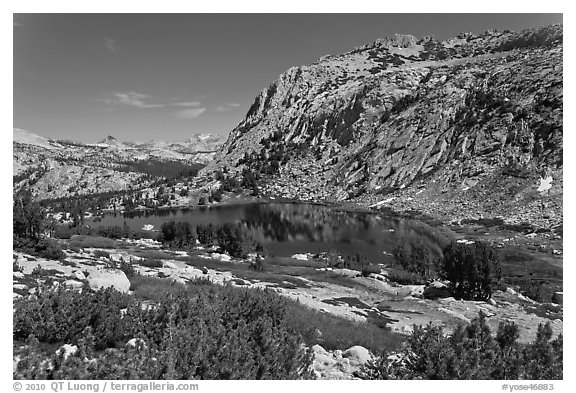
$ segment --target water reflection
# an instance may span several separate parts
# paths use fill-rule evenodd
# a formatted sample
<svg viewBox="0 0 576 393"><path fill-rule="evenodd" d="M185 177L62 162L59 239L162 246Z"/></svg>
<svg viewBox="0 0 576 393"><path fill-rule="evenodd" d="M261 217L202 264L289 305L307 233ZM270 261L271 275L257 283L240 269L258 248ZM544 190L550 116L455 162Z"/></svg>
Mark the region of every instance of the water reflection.
<svg viewBox="0 0 576 393"><path fill-rule="evenodd" d="M438 255L446 240L433 228L422 222L387 215L345 212L319 205L282 203L262 204L254 203L250 204L219 206L188 209L163 209L155 211L132 212L127 214L105 215L101 221L93 224L101 226L116 225L122 226L124 221L133 229L140 229L145 225L151 224L157 229L165 222L172 220L179 221L187 221L194 225L201 224L221 224L227 222L242 223L263 244L265 249L280 256L289 256L295 253L308 252L313 253L332 250L347 254L353 254L360 252L378 262L385 262L387 253L391 252L396 244L408 239L422 241L433 253Z"/></svg>

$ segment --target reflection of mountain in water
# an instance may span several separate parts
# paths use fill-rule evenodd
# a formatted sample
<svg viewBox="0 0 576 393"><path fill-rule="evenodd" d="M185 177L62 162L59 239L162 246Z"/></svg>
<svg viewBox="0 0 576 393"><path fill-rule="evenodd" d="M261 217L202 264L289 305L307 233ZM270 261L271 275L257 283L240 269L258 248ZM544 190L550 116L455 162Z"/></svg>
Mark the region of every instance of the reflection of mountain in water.
<svg viewBox="0 0 576 393"><path fill-rule="evenodd" d="M311 242L330 242L378 244L387 244L389 249L404 240L419 240L436 254L440 254L442 240L433 228L421 222L373 214L338 211L324 206L300 204L254 204L246 207L245 216L242 222L257 235L268 241L281 242L300 240Z"/></svg>
<svg viewBox="0 0 576 393"><path fill-rule="evenodd" d="M218 225L228 222L241 223L269 250L281 256L288 256L298 252L317 252L333 250L347 254L362 253L377 260L382 260L383 251L391 252L395 246L407 240L423 242L434 254L439 255L446 240L436 229L419 221L384 215L338 211L326 206L303 204L280 203L264 204L252 204L214 206L207 208L179 209L164 209L156 211L145 211L114 215L105 215L97 225L123 225L124 221L133 229L139 230L145 225L152 225L156 228L160 228L162 223L170 221L187 221L193 225L212 223Z"/></svg>

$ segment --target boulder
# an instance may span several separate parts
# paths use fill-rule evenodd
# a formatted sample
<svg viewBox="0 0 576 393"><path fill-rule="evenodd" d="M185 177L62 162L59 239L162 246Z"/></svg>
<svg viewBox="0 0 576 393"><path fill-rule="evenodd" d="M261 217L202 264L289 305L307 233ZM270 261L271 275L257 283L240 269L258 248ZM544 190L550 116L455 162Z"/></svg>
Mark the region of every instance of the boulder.
<svg viewBox="0 0 576 393"><path fill-rule="evenodd" d="M78 289L83 287L84 284L82 282L75 280L67 280L63 282L63 284L65 287L74 288Z"/></svg>
<svg viewBox="0 0 576 393"><path fill-rule="evenodd" d="M294 259L306 261L308 260L308 256L305 254L295 254L290 257L293 259Z"/></svg>
<svg viewBox="0 0 576 393"><path fill-rule="evenodd" d="M71 355L77 354L78 348L76 345L67 344L63 344L56 352L57 355L61 355L66 359Z"/></svg>
<svg viewBox="0 0 576 393"><path fill-rule="evenodd" d="M328 352L321 346L317 344L316 344L312 346L312 350L314 354L317 354L328 355Z"/></svg>
<svg viewBox="0 0 576 393"><path fill-rule="evenodd" d="M23 284L14 284L13 287L13 289L22 290L28 290L28 286L27 286Z"/></svg>
<svg viewBox="0 0 576 393"><path fill-rule="evenodd" d="M86 277L83 272L79 271L76 271L72 273L72 277L77 280L79 280L81 281L86 279Z"/></svg>
<svg viewBox="0 0 576 393"><path fill-rule="evenodd" d="M175 263L166 261L162 263L164 268L174 269L178 269L178 267Z"/></svg>
<svg viewBox="0 0 576 393"><path fill-rule="evenodd" d="M330 366L335 364L336 362L328 353L327 355L315 353L314 357L314 361L324 366Z"/></svg>
<svg viewBox="0 0 576 393"><path fill-rule="evenodd" d="M24 278L24 274L21 272L13 272L13 278L18 279L20 279Z"/></svg>
<svg viewBox="0 0 576 393"><path fill-rule="evenodd" d="M446 298L452 296L451 292L447 285L437 281L434 281L426 286L423 291L423 296L427 299L431 299Z"/></svg>
<svg viewBox="0 0 576 393"><path fill-rule="evenodd" d="M96 289L112 287L119 291L127 293L130 287L130 282L123 271L116 269L98 269L90 270L89 275L87 279L89 284L91 288Z"/></svg>
<svg viewBox="0 0 576 393"><path fill-rule="evenodd" d="M342 357L348 359L351 364L364 364L369 361L372 357L368 349L364 347L356 345L346 350L342 353Z"/></svg>
<svg viewBox="0 0 576 393"><path fill-rule="evenodd" d="M143 339L137 338L133 338L129 340L128 340L126 344L126 346L130 346L131 347L136 348L140 346L143 348L145 348L147 347L145 342Z"/></svg>

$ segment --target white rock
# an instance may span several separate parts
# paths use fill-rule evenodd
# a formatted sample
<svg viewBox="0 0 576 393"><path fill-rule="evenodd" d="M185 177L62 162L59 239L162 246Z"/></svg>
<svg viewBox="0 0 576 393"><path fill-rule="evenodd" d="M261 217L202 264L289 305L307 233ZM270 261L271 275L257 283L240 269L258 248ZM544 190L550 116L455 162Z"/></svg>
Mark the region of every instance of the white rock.
<svg viewBox="0 0 576 393"><path fill-rule="evenodd" d="M14 284L13 287L13 289L24 290L28 290L28 286L27 286L23 284Z"/></svg>
<svg viewBox="0 0 576 393"><path fill-rule="evenodd" d="M139 345L142 345L143 349L147 347L145 341L139 338L133 338L127 341L126 346L129 346L135 348Z"/></svg>
<svg viewBox="0 0 576 393"><path fill-rule="evenodd" d="M120 270L116 269L95 269L89 271L88 281L91 288L96 289L112 287L119 291L124 292L128 292L130 286L130 282L126 276L125 273Z"/></svg>
<svg viewBox="0 0 576 393"><path fill-rule="evenodd" d="M20 279L24 278L24 274L21 272L13 272L13 278Z"/></svg>
<svg viewBox="0 0 576 393"><path fill-rule="evenodd" d="M328 354L327 355L315 353L315 361L323 365L328 366L332 365L337 362Z"/></svg>
<svg viewBox="0 0 576 393"><path fill-rule="evenodd" d="M72 277L77 280L85 280L86 278L86 277L83 272L79 271L75 271L74 273L73 271Z"/></svg>
<svg viewBox="0 0 576 393"><path fill-rule="evenodd" d="M295 254L291 256L292 259L303 260L307 261L308 260L308 256L305 254Z"/></svg>
<svg viewBox="0 0 576 393"><path fill-rule="evenodd" d="M316 354L328 355L328 353L323 347L318 344L316 344L312 346L312 351Z"/></svg>
<svg viewBox="0 0 576 393"><path fill-rule="evenodd" d="M74 355L78 351L78 347L75 345L67 344L63 344L56 352L57 355L63 355L64 359L67 359L70 355Z"/></svg>
<svg viewBox="0 0 576 393"><path fill-rule="evenodd" d="M230 262L232 259L229 255L225 254L215 253L210 254L211 258L216 259L227 262Z"/></svg>
<svg viewBox="0 0 576 393"><path fill-rule="evenodd" d="M538 192L542 192L547 191L552 187L552 183L553 179L551 176L547 176L546 178L540 178L540 183L538 188L537 189Z"/></svg>
<svg viewBox="0 0 576 393"><path fill-rule="evenodd" d="M349 359L351 363L364 364L373 357L370 354L369 350L364 347L360 346L353 346L342 353L342 357Z"/></svg>
<svg viewBox="0 0 576 393"><path fill-rule="evenodd" d="M82 282L74 280L67 280L63 282L63 284L65 287L76 288L82 288L84 284Z"/></svg>

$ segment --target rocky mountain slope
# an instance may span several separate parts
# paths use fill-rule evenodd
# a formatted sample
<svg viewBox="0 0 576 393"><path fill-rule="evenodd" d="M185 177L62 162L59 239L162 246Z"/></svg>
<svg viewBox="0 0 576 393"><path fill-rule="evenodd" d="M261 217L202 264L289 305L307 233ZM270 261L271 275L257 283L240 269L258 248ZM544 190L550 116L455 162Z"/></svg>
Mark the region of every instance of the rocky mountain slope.
<svg viewBox="0 0 576 393"><path fill-rule="evenodd" d="M39 199L54 198L82 194L123 190L146 183L146 171L138 170L153 162L157 165L178 166L184 168L195 165L204 164L213 158L223 141L223 137L207 134L196 134L186 141L169 143L159 141L139 144L119 141L112 136L108 136L96 144L87 144L73 141L51 140L27 131L15 129L13 144L13 177L15 191L22 184L31 185Z"/></svg>
<svg viewBox="0 0 576 393"><path fill-rule="evenodd" d="M399 210L418 210L450 220L499 216L513 222L531 221L550 226L560 224L562 219L563 31L561 24L519 32L488 31L480 35L464 34L442 42L429 38L418 39L408 35L396 35L336 56L325 56L312 65L290 68L258 95L243 121L234 129L215 160L202 172L207 175L225 167L234 172L247 167L268 177L264 192L305 200L352 200L376 207L389 206Z"/></svg>

